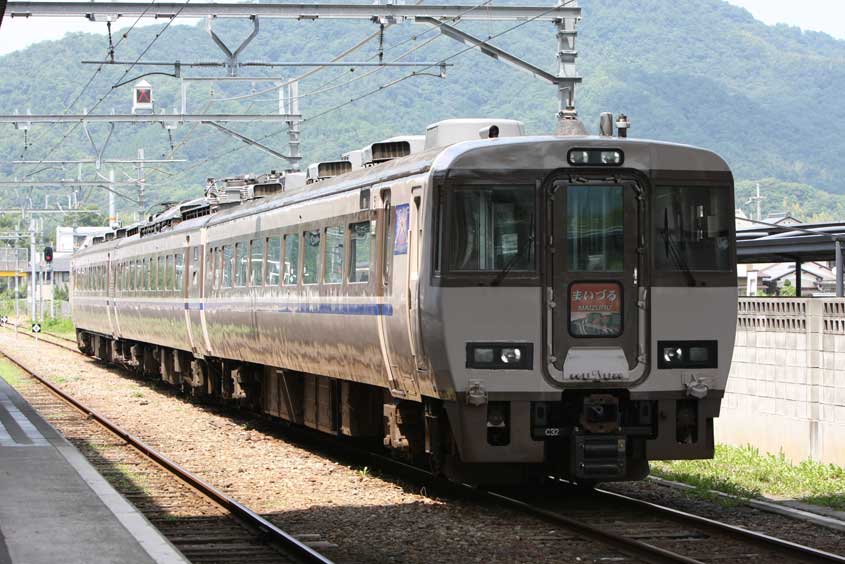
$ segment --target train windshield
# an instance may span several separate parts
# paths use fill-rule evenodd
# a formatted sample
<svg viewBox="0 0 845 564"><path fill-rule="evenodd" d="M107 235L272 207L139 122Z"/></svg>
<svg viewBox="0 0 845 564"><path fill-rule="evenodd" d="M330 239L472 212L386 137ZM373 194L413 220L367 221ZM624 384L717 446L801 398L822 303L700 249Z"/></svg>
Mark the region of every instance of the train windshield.
<svg viewBox="0 0 845 564"><path fill-rule="evenodd" d="M504 269L511 271L533 271L536 267L536 255L534 247L535 213L535 190L532 186L458 187L452 192L449 217L448 256L448 267L450 271L500 271Z"/></svg>
<svg viewBox="0 0 845 564"><path fill-rule="evenodd" d="M662 186L656 188L653 209L653 224L656 232L654 256L656 269L667 271L731 271L730 226L734 216L731 204L730 191L723 187L702 187Z"/></svg>

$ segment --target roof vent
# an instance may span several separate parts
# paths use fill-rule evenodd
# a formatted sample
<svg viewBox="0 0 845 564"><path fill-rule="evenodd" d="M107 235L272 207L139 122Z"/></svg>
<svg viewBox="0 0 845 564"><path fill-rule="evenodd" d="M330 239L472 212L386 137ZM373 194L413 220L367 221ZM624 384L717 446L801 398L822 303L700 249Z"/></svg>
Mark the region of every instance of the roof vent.
<svg viewBox="0 0 845 564"><path fill-rule="evenodd" d="M348 161L339 160L341 161L329 161L312 164L308 166L306 181L308 184L321 181L330 178L352 171L352 164Z"/></svg>
<svg viewBox="0 0 845 564"><path fill-rule="evenodd" d="M443 147L464 141L495 138L500 137L513 137L526 135L523 122L509 119L451 119L438 122L428 126L425 137L425 150L439 147Z"/></svg>
<svg viewBox="0 0 845 564"><path fill-rule="evenodd" d="M365 166L370 166L398 158L404 157L422 151L425 145L425 136L398 136L365 147L362 151L362 164Z"/></svg>

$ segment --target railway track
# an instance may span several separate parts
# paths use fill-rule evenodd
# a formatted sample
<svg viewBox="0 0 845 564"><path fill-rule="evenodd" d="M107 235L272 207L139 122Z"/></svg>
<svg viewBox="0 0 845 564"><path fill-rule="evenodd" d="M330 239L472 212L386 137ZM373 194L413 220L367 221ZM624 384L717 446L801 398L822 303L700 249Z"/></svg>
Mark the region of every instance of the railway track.
<svg viewBox="0 0 845 564"><path fill-rule="evenodd" d="M37 384L26 391L26 398L37 411L79 449L106 479L144 514L191 562L199 564L230 564L248 562L255 564L293 563L308 564L330 564L331 561L303 542L173 462L150 446L70 396L14 358L5 356Z"/></svg>
<svg viewBox="0 0 845 564"><path fill-rule="evenodd" d="M657 564L700 564L721 562L810 563L845 563L845 557L812 548L757 532L613 492L599 489L574 495L569 487L554 485L566 489L550 497L548 487L536 493L488 491L483 494L509 507L519 509L606 543L624 554L646 562Z"/></svg>
<svg viewBox="0 0 845 564"><path fill-rule="evenodd" d="M46 342L73 352L79 353L76 340L59 335L42 331L38 337L39 341ZM24 335L29 338L35 339L35 335L31 331L25 324L9 322L1 326L4 328L20 335Z"/></svg>
<svg viewBox="0 0 845 564"><path fill-rule="evenodd" d="M551 486L536 490L485 490L436 480L431 474L388 457L348 445L340 448L335 443L325 451L331 456L345 456L367 461L372 466L377 465L387 473L432 486L454 495L467 496L486 503L491 503L540 518L576 534L602 543L633 560L657 564L694 564L755 561L775 564L783 562L836 563L845 564L845 557L812 548L721 522L601 489L573 494L574 489L559 482L552 482ZM320 436L313 440L314 433L306 432L289 432L294 440L324 451ZM58 339L49 343L79 353L75 346L67 346Z"/></svg>

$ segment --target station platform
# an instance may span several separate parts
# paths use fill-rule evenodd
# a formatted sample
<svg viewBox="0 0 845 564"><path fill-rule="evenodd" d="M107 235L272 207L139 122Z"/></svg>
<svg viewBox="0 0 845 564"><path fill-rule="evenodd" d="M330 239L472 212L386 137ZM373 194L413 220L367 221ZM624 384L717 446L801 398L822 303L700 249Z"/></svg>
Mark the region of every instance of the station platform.
<svg viewBox="0 0 845 564"><path fill-rule="evenodd" d="M0 564L103 564L107 563L146 564L184 564L188 561L127 501L105 480L83 456L50 425L7 383L0 377Z"/></svg>

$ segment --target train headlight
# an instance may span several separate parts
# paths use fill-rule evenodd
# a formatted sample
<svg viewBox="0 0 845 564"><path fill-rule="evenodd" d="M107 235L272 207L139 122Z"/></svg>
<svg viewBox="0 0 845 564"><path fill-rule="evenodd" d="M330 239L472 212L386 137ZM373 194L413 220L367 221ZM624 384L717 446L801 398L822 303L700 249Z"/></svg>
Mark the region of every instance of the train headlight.
<svg viewBox="0 0 845 564"><path fill-rule="evenodd" d="M533 370L533 343L466 343L466 368L479 369Z"/></svg>
<svg viewBox="0 0 845 564"><path fill-rule="evenodd" d="M522 352L520 348L516 347L509 347L505 348L502 348L500 358L501 362L505 364L518 364L522 357Z"/></svg>
<svg viewBox="0 0 845 564"><path fill-rule="evenodd" d="M677 364L683 360L683 350L678 347L671 346L669 347L664 347L663 354L663 358L666 363L670 365Z"/></svg>
<svg viewBox="0 0 845 564"><path fill-rule="evenodd" d="M598 167L607 166L621 166L624 161L624 155L623 151L616 149L571 149L568 154L568 161L571 166L594 166Z"/></svg>
<svg viewBox="0 0 845 564"><path fill-rule="evenodd" d="M695 368L718 368L718 341L658 341L658 368L662 369Z"/></svg>
<svg viewBox="0 0 845 564"><path fill-rule="evenodd" d="M621 164L622 160L622 156L620 151L602 151L600 156L602 164L615 166Z"/></svg>

